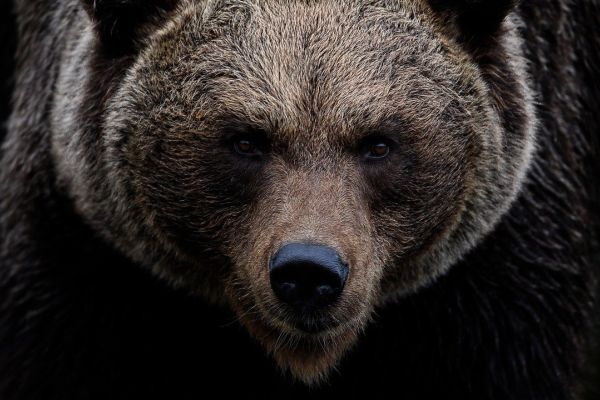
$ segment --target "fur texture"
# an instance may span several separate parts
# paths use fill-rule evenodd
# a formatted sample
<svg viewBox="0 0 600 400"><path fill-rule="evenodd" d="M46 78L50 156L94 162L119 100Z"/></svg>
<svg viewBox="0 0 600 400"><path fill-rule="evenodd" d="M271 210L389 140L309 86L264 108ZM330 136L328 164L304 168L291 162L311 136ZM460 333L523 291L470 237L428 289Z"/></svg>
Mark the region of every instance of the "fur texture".
<svg viewBox="0 0 600 400"><path fill-rule="evenodd" d="M0 163L0 281L0 392L3 398L127 398L134 396L194 398L210 389L231 392L241 387L253 396L352 397L391 390L416 399L454 395L474 399L571 399L577 394L590 339L599 270L592 261L598 196L590 183L597 172L598 92L599 5L594 1L498 2L496 10L483 7L483 2L441 1L151 1L59 1L51 8L44 0L15 2L19 39L14 107ZM341 300L308 321L327 328L316 334L303 332L289 311L271 293L266 265L279 246L296 240L323 243L337 249L351 269ZM393 142L389 158L373 163L360 157L365 139L382 136ZM250 137L262 146L261 160L239 157L230 147L238 137ZM314 385L310 391L294 380Z"/></svg>

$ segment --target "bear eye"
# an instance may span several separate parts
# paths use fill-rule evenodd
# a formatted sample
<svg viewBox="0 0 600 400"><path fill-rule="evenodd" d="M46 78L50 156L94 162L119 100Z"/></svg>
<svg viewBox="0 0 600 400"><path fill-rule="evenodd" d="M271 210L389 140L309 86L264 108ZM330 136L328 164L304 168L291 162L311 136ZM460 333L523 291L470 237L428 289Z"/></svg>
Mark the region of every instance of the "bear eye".
<svg viewBox="0 0 600 400"><path fill-rule="evenodd" d="M386 138L376 137L372 138L369 138L363 143L362 150L363 157L368 160L375 160L382 159L386 158L389 154L391 150L392 144L390 140Z"/></svg>
<svg viewBox="0 0 600 400"><path fill-rule="evenodd" d="M249 156L260 155L261 153L256 143L250 139L244 138L239 138L234 141L234 148L237 153L242 155Z"/></svg>
<svg viewBox="0 0 600 400"><path fill-rule="evenodd" d="M259 157L263 155L263 150L267 150L268 144L262 132L254 130L250 132L245 132L234 135L230 142L235 152L239 155L247 157Z"/></svg>
<svg viewBox="0 0 600 400"><path fill-rule="evenodd" d="M389 153L389 147L387 144L383 143L378 143L376 144L375 144L370 147L368 157L371 158L381 158L387 156Z"/></svg>

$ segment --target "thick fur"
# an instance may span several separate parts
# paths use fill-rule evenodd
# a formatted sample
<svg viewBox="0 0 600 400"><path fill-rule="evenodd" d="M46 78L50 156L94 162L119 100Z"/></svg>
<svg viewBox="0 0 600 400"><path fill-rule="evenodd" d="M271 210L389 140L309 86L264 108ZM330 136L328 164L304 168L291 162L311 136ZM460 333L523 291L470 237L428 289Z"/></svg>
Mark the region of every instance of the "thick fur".
<svg viewBox="0 0 600 400"><path fill-rule="evenodd" d="M128 2L62 0L54 2L16 1L19 42L14 108L0 163L0 294L0 393L3 399L127 398L136 397L197 398L217 390L226 395L241 389L252 397L359 397L392 391L402 398L529 399L572 399L580 391L585 362L590 351L598 269L593 257L597 199L593 180L598 172L597 145L600 65L599 4L593 1L548 1L500 2L494 12L482 11L482 2L444 1L316 1L272 2L228 1ZM270 293L265 261L282 243L301 239L334 246L352 268L341 300L313 321L332 327L319 336L300 332L291 315ZM387 164L367 165L353 157L358 143L368 134L393 135L398 143ZM263 164L248 162L226 151L231 136L242 133L269 139L269 159ZM293 379L319 385L308 390Z"/></svg>

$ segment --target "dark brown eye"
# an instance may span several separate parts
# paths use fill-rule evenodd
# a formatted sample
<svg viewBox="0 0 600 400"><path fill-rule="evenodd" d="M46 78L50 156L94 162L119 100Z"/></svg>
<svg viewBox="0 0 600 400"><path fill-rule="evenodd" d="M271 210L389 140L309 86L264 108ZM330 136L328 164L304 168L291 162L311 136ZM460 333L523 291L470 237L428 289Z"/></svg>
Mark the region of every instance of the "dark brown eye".
<svg viewBox="0 0 600 400"><path fill-rule="evenodd" d="M383 159L387 157L390 153L391 147L390 141L384 138L371 138L366 141L363 146L363 156L367 159Z"/></svg>
<svg viewBox="0 0 600 400"><path fill-rule="evenodd" d="M256 156L261 154L261 153L257 145L253 141L249 139L242 138L234 140L234 148L237 153L242 155L249 156Z"/></svg>
<svg viewBox="0 0 600 400"><path fill-rule="evenodd" d="M368 156L371 158L381 158L387 156L389 153L389 147L387 144L383 143L379 143L371 146L370 147Z"/></svg>

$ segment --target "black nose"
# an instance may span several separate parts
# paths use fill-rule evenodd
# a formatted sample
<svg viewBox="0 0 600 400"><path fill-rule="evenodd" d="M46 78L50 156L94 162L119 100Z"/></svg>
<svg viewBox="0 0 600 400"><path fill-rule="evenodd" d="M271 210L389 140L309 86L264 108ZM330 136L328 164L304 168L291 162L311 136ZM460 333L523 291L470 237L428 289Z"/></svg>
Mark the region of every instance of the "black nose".
<svg viewBox="0 0 600 400"><path fill-rule="evenodd" d="M275 254L270 263L270 279L272 288L279 299L288 304L298 311L305 312L313 311L326 306L336 300L342 291L348 274L348 267L343 263L335 250L327 246L298 243L292 243L284 246Z"/></svg>

